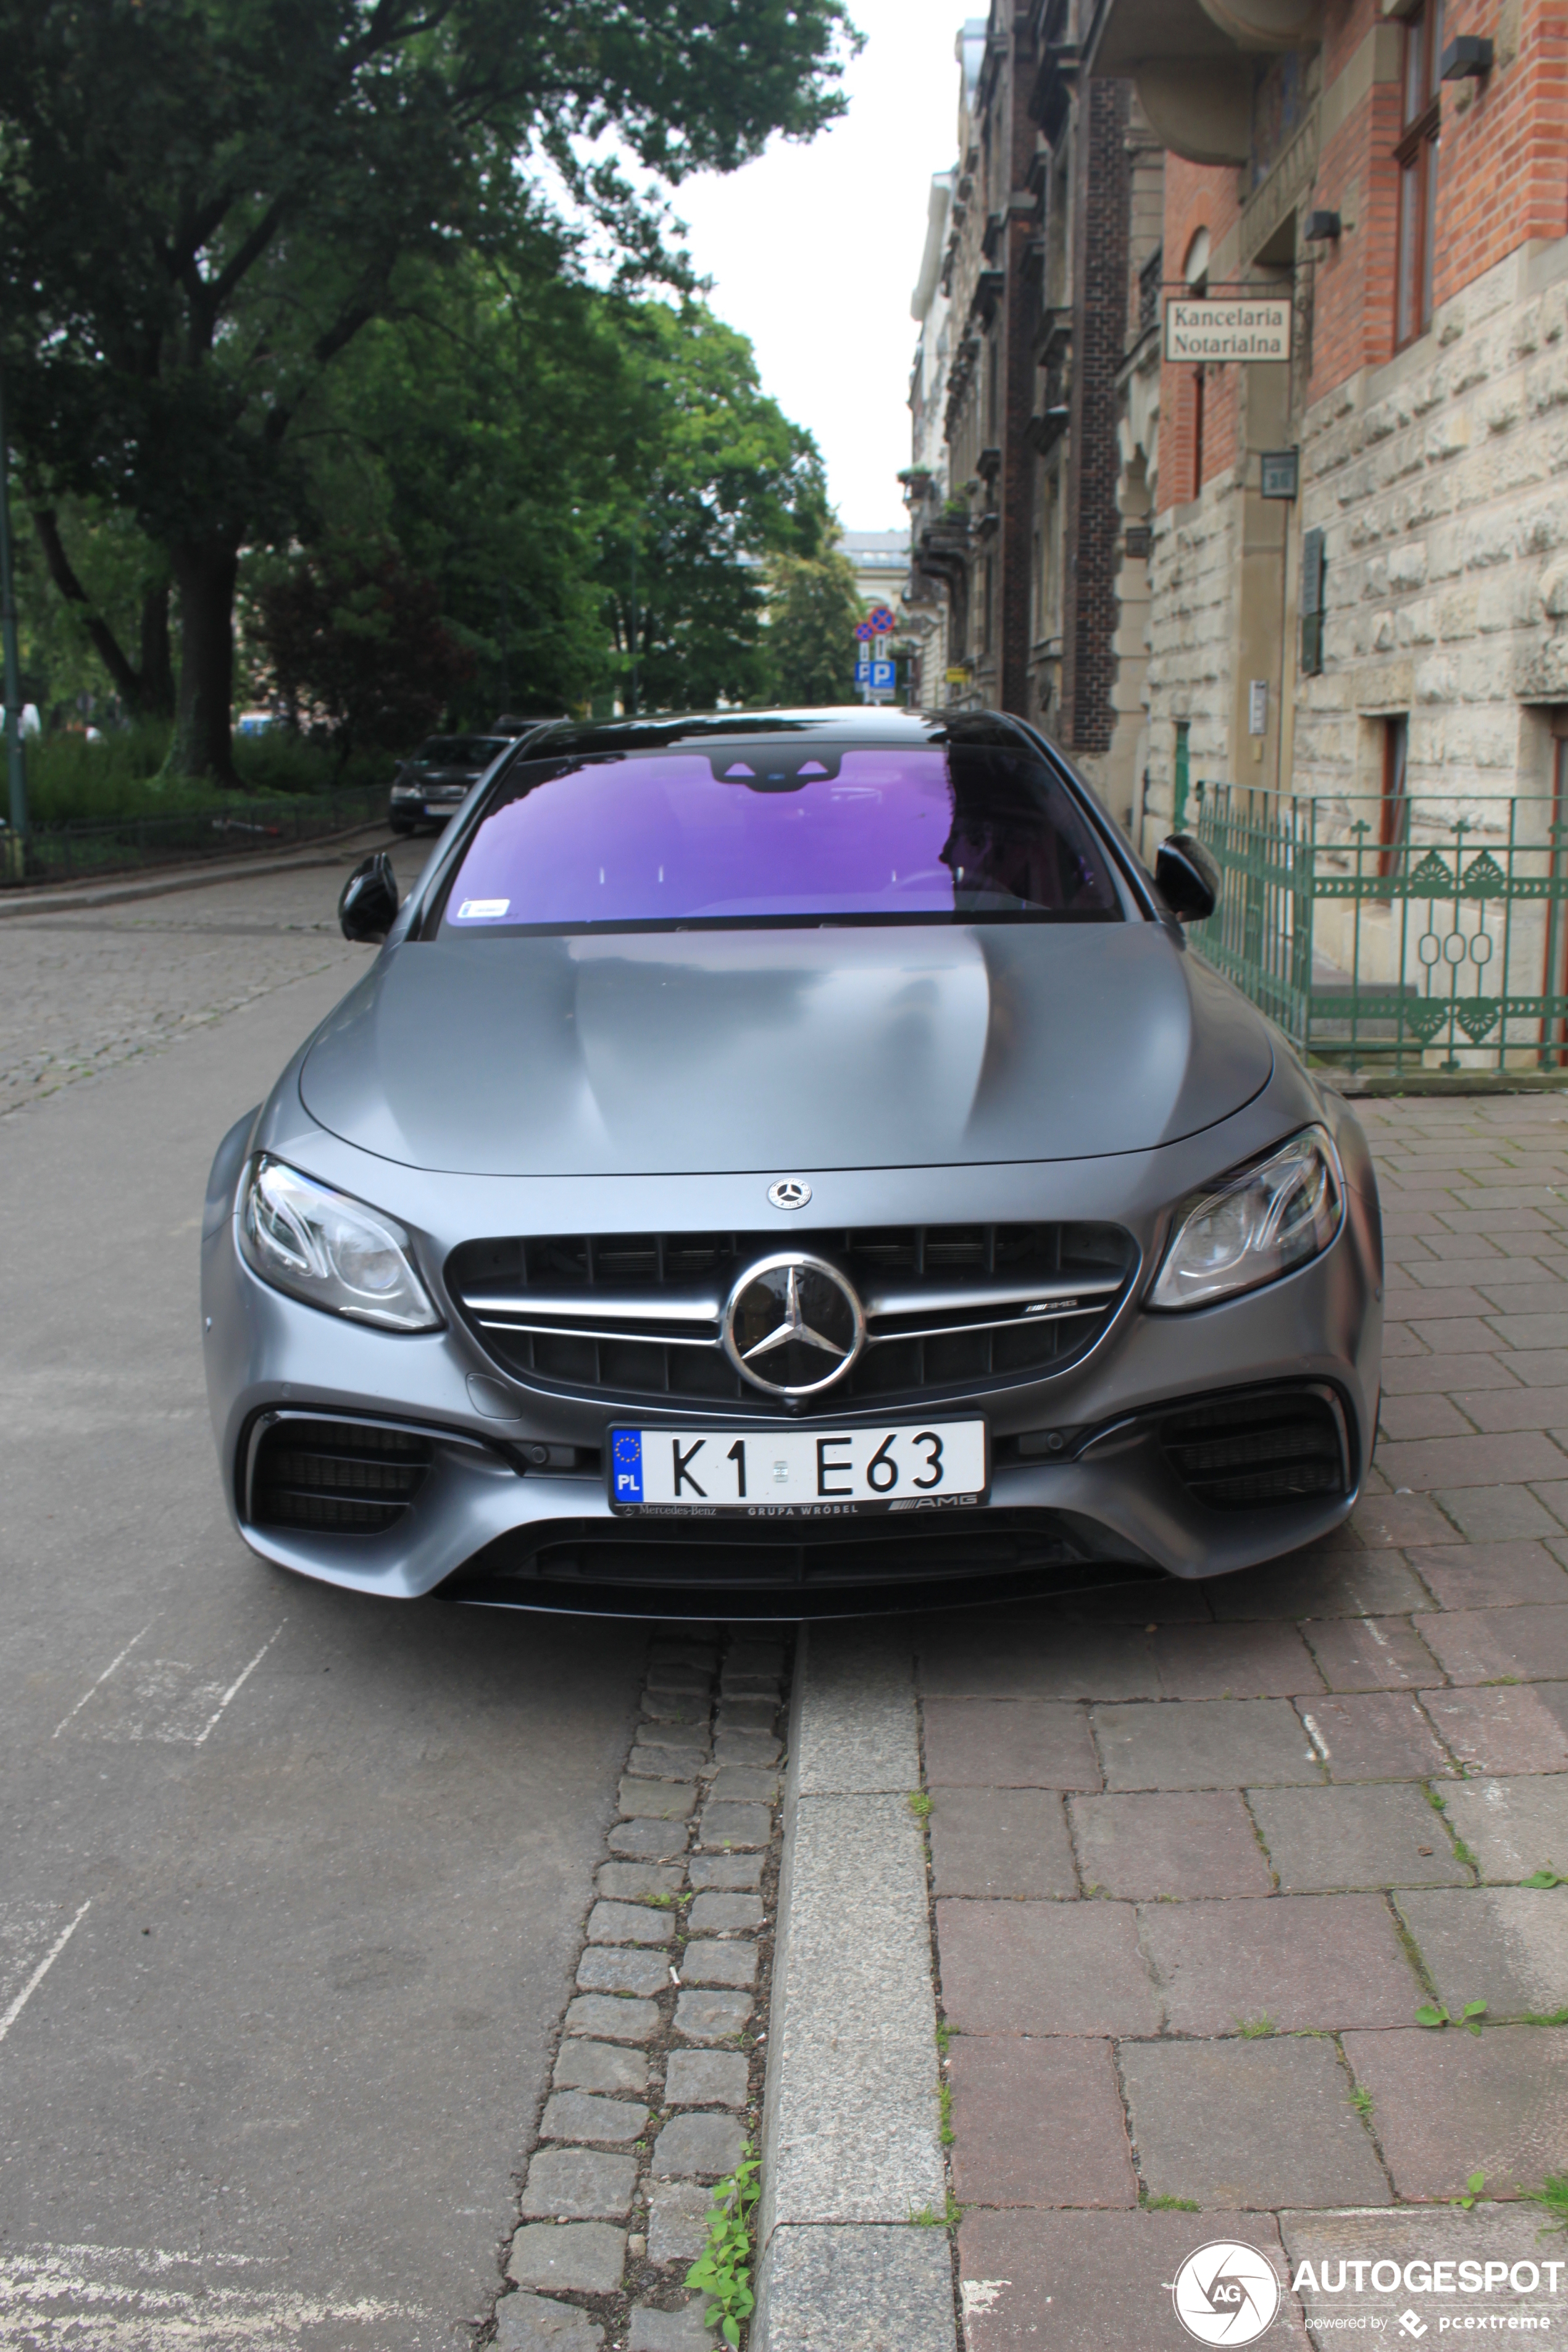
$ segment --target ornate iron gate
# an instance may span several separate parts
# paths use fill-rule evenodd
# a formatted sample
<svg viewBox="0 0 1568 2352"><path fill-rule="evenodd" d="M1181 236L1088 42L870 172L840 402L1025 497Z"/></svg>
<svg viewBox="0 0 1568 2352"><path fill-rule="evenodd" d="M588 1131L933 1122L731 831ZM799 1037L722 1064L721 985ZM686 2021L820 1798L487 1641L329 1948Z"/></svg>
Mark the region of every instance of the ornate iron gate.
<svg viewBox="0 0 1568 2352"><path fill-rule="evenodd" d="M1194 944L1313 1059L1365 1070L1560 1068L1568 1064L1568 825L1552 800L1511 799L1447 813L1435 803L1283 797L1268 792L1200 782L1194 788L1196 832L1221 868L1222 898L1214 919L1193 929Z"/></svg>

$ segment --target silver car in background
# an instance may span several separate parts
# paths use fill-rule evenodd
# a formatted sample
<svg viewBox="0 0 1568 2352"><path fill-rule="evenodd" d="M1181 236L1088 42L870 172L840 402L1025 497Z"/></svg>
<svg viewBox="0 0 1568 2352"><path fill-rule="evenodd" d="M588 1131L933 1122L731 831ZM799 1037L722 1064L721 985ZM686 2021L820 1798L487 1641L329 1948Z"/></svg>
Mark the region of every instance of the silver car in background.
<svg viewBox="0 0 1568 2352"><path fill-rule="evenodd" d="M1349 1108L1188 945L1180 920L1211 910L1215 877L1197 844L1173 838L1152 876L1050 744L1010 717L836 710L552 725L522 739L472 798L402 907L387 860L370 858L343 892L344 930L384 942L373 965L217 1150L205 1216L203 1284L208 1387L226 1495L244 1540L273 1562L361 1591L409 1598L437 1590L526 1606L784 1616L1243 1568L1321 1538L1351 1510L1370 1460L1378 1408L1382 1279L1379 1213L1368 1148Z"/></svg>

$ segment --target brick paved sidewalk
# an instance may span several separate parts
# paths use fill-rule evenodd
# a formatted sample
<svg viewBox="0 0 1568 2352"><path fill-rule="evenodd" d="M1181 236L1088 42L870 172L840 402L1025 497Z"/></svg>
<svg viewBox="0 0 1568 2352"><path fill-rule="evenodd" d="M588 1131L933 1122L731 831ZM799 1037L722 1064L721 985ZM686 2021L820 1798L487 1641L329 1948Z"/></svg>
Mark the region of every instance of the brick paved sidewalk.
<svg viewBox="0 0 1568 2352"><path fill-rule="evenodd" d="M1542 1097L1364 1105L1384 1188L1389 1257L1384 1428L1369 1492L1337 1538L1263 1571L1012 1612L946 1616L922 1631L920 1669L942 2010L951 2032L952 2155L971 2352L1058 2351L1184 2341L1157 2286L1204 2237L1238 2236L1296 2259L1313 2211L1453 2200L1480 2169L1488 2198L1511 2199L1568 2167L1568 1888L1525 1885L1545 1865L1568 1868L1568 1100ZM1435 1998L1453 2012L1484 2000L1483 2030L1424 2029L1415 2012ZM1539 2208L1512 2208L1513 2256L1541 2255ZM1499 2231L1495 2207L1420 2224ZM1268 2339L1306 2341L1294 2309Z"/></svg>

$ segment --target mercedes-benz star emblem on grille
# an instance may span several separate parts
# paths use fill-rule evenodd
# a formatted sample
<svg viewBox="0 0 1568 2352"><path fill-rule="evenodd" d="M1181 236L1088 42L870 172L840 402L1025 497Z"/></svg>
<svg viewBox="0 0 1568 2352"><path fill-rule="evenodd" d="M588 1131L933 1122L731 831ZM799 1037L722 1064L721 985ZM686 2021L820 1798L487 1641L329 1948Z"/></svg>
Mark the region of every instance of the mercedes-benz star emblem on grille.
<svg viewBox="0 0 1568 2352"><path fill-rule="evenodd" d="M847 1280L828 1264L810 1256L791 1255L761 1260L741 1275L725 1306L722 1328L723 1347L744 1379L766 1392L791 1399L807 1397L832 1385L848 1370L865 1341L865 1319L859 1300Z"/></svg>
<svg viewBox="0 0 1568 2352"><path fill-rule="evenodd" d="M781 1210L794 1210L805 1206L812 1199L812 1187L804 1179L781 1179L770 1186L767 1196L771 1204Z"/></svg>

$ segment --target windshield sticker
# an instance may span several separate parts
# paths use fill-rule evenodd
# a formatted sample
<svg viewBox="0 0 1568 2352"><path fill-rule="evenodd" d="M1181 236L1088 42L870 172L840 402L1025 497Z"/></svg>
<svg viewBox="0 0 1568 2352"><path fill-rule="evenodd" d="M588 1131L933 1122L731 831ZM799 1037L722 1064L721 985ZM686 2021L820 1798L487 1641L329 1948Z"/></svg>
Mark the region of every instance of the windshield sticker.
<svg viewBox="0 0 1568 2352"><path fill-rule="evenodd" d="M458 920L492 921L504 918L510 909L510 898L476 898L463 900L458 910Z"/></svg>

